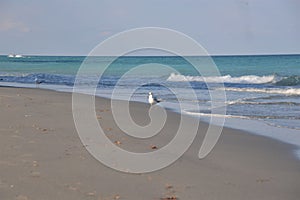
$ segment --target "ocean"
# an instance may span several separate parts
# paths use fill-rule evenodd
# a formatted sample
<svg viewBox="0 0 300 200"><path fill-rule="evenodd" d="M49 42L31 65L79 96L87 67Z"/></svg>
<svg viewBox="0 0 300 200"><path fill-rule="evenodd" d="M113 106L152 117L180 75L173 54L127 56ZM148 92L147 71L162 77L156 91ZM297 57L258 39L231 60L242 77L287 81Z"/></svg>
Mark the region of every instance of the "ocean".
<svg viewBox="0 0 300 200"><path fill-rule="evenodd" d="M220 83L224 84L224 88L226 92L226 114L220 117L226 117L225 126L241 129L271 137L293 144L300 145L300 55L255 55L253 56L213 56L212 59L219 70L220 76L203 76L196 71L191 64L181 57L171 56L130 56L117 58L104 72L99 81L96 72L109 62L110 58L106 57L97 57L87 62L90 67L84 76L80 76L80 84L89 91L90 85L97 84L97 95L105 97L111 97L119 99L129 99L134 101L147 102L147 95L150 90L162 100L161 106L191 115L209 121L212 109L211 98L208 90L220 91ZM19 58L10 58L6 56L0 56L0 85L36 88L35 87L71 92L78 70L85 59L85 56L26 56ZM197 96L196 100L189 94L190 89L194 91ZM177 71L165 70L163 66L169 66ZM36 78L43 82L36 87L35 81ZM136 72L132 73L138 66L143 66ZM191 59L207 59L202 57L194 57ZM178 107L179 102L184 103ZM187 90L187 85L192 87ZM118 88L117 93L114 89ZM198 105L199 109L195 109Z"/></svg>

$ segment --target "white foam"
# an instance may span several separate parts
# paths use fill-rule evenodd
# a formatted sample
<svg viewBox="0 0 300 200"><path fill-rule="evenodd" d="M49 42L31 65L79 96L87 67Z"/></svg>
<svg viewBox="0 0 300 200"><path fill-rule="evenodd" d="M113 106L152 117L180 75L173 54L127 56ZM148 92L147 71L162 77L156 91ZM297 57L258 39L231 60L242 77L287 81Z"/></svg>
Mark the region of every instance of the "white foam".
<svg viewBox="0 0 300 200"><path fill-rule="evenodd" d="M27 76L31 73L19 72L0 72L0 76L8 76L15 77L13 76L23 77Z"/></svg>
<svg viewBox="0 0 300 200"><path fill-rule="evenodd" d="M246 119L250 119L249 117L245 116L232 115L224 114L226 115L220 114L215 114L207 113L203 113L199 112L198 114L197 112L183 111L187 114L195 116L211 117L216 117L229 118L233 118Z"/></svg>
<svg viewBox="0 0 300 200"><path fill-rule="evenodd" d="M167 81L180 82L194 82L192 81L199 82L218 83L247 83L258 84L269 83L274 81L275 77L274 75L266 76L261 76L251 75L236 77L231 77L230 75L220 76L212 76L208 77L198 76L186 76L178 74L172 73L171 73L167 80Z"/></svg>
<svg viewBox="0 0 300 200"><path fill-rule="evenodd" d="M300 88L289 88L285 89L273 88L224 88L227 91L245 92L249 92L264 93L275 94L292 95L300 95ZM223 88L221 89L223 90Z"/></svg>

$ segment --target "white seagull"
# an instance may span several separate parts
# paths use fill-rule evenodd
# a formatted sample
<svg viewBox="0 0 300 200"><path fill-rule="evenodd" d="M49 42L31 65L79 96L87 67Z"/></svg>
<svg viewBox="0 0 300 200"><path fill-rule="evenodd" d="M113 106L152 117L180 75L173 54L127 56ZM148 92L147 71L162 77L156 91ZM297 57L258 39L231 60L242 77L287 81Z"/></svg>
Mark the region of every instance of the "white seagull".
<svg viewBox="0 0 300 200"><path fill-rule="evenodd" d="M36 86L37 86L45 81L39 80L36 76L35 81Z"/></svg>
<svg viewBox="0 0 300 200"><path fill-rule="evenodd" d="M156 98L156 97L153 96L152 92L149 92L148 97L148 101L151 105L157 103L161 102L161 100Z"/></svg>

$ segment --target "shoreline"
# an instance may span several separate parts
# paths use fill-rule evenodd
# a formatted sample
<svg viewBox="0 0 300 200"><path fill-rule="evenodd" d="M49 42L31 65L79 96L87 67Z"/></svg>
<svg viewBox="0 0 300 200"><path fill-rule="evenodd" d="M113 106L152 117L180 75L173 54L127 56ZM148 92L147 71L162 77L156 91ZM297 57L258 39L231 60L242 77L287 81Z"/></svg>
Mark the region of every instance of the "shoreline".
<svg viewBox="0 0 300 200"><path fill-rule="evenodd" d="M128 199L132 200L147 199L154 199L159 200L173 196L180 200L187 199L191 200L206 199L281 199L298 199L300 195L299 187L300 183L300 162L291 153L296 147L273 139L225 127L221 136L212 152L203 159L199 160L197 156L199 149L207 124L201 121L199 133L191 146L185 154L174 163L163 169L155 172L144 174L128 174L118 172L105 166L91 156L80 141L73 121L72 110L72 93L40 89L14 88L0 87L0 105L1 110L0 119L1 126L0 143L0 199L7 199L96 199ZM171 140L179 118L178 114L168 111L168 121L164 130L159 134L147 140L139 140L125 135L116 125L111 114L109 99L97 97L95 105L100 124L104 129L111 141L120 141L120 147L130 151L141 152L156 151L151 149L151 145L156 145L158 149L162 147ZM143 115L148 112L149 106L143 103L135 102L130 103L133 118L141 125L146 125L149 119Z"/></svg>
<svg viewBox="0 0 300 200"><path fill-rule="evenodd" d="M253 134L259 136L265 137L295 147L293 153L296 159L300 160L300 137L297 132L300 134L299 129L294 129L287 127L278 127L270 124L264 121L261 121L257 119L237 118L225 117L224 128L227 128L244 132L248 134ZM23 87L18 84L13 84L9 85L0 85L0 87L32 89L51 91L72 94L73 90L71 86L62 86L57 88L56 85L41 85L41 87L36 87L35 84L28 84ZM200 114L196 114L183 111L182 114L187 115L196 119L204 123L209 124L209 117L204 117ZM170 107L163 107L170 111L175 113L180 114L180 111ZM98 94L96 94L96 98L103 98L109 100L111 99L107 96L101 96ZM147 102L137 101L132 102L141 103L147 105ZM288 130L283 136L282 131L285 131ZM117 99L115 100L126 101L121 99ZM264 130L265 131L261 131L262 125ZM243 124L241 129L240 124Z"/></svg>

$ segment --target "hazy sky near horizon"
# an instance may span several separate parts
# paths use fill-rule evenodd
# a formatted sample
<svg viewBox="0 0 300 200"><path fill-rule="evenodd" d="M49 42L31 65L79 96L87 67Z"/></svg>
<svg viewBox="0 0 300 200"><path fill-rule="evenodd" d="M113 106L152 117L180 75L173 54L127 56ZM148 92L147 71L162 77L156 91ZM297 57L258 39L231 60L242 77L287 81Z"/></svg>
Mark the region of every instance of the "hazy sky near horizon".
<svg viewBox="0 0 300 200"><path fill-rule="evenodd" d="M109 37L119 32L133 28L149 26L161 27L173 29L186 34L196 40L211 54L268 54L291 53L300 53L300 0L294 0L166 0L153 0L149 1L137 0L118 1L114 0L53 0L49 1L33 0L0 0L0 54L16 53L25 54L64 55L86 55L98 44Z"/></svg>

